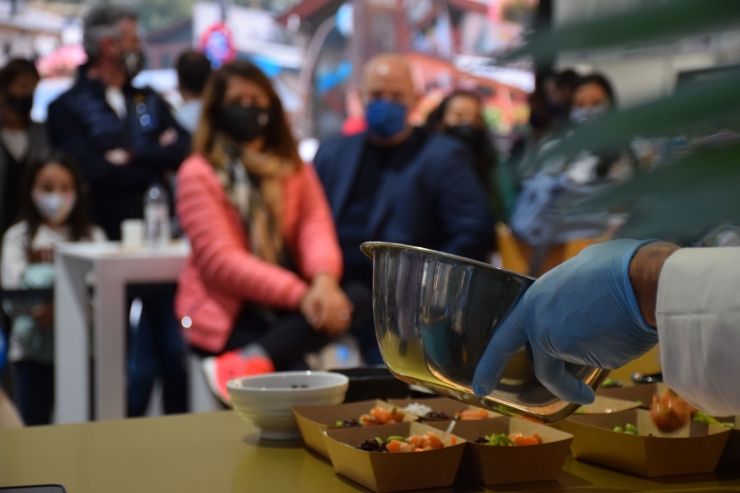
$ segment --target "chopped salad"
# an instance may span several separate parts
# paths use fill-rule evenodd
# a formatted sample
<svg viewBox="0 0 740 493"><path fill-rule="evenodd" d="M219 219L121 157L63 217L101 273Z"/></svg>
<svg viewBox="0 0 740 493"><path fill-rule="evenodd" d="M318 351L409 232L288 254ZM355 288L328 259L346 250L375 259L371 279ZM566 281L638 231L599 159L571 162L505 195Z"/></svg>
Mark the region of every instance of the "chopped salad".
<svg viewBox="0 0 740 493"><path fill-rule="evenodd" d="M340 420L335 423L335 426L340 427L366 427L390 424L395 424L403 422L405 414L401 411L394 407L390 410L378 406L374 408L367 414L362 415L359 419L354 419L342 421Z"/></svg>
<svg viewBox="0 0 740 493"><path fill-rule="evenodd" d="M395 436L391 436L384 440L378 437L366 440L355 448L370 452L402 453L421 452L441 449L445 446L443 441L432 432L430 431L422 435L414 435L410 437ZM455 437L451 435L451 445L455 445L456 441Z"/></svg>
<svg viewBox="0 0 740 493"><path fill-rule="evenodd" d="M525 435L520 432L516 432L507 436L505 433L487 435L476 438L475 443L481 445L510 447L511 446L529 446L542 444L542 438L537 433L533 433L530 435Z"/></svg>

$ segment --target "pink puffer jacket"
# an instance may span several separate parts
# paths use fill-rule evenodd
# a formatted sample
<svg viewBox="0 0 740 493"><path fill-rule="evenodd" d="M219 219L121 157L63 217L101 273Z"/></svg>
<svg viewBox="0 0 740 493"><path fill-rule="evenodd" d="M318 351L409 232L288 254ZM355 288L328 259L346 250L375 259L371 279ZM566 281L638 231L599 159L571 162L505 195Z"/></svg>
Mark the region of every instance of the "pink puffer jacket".
<svg viewBox="0 0 740 493"><path fill-rule="evenodd" d="M307 281L323 271L341 278L342 258L330 209L322 187L312 166L307 165L284 180L284 209L283 223L285 243L302 276L265 262L250 253L249 242L237 210L231 204L212 166L201 155L193 155L183 163L178 174L177 209L184 230L191 243L192 253L180 277L175 303L175 311L183 326L185 338L193 345L211 352L222 351L231 333L235 319L246 301L278 309L296 310L302 297L309 287Z"/></svg>

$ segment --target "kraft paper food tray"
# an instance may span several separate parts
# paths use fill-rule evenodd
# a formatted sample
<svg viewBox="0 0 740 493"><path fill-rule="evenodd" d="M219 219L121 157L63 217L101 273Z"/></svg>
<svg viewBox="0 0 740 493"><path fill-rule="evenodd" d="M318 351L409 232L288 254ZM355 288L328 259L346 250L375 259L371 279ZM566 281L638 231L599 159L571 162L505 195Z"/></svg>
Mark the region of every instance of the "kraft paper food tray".
<svg viewBox="0 0 740 493"><path fill-rule="evenodd" d="M653 384L641 384L615 388L598 389L596 392L597 396L602 396L606 397L631 401L637 401L641 403L641 407L649 409L652 403L653 396L662 394L669 387L661 383L655 383Z"/></svg>
<svg viewBox="0 0 740 493"><path fill-rule="evenodd" d="M720 422L735 422L735 428L731 430L726 444L719 462L719 468L734 469L740 468L740 428L740 416L734 416L736 417L724 418L718 418Z"/></svg>
<svg viewBox="0 0 740 493"><path fill-rule="evenodd" d="M582 406L573 413L577 415L605 414L625 411L638 408L642 406L642 402L635 400L628 400L608 397L601 395L597 395L594 402L591 404Z"/></svg>
<svg viewBox="0 0 740 493"><path fill-rule="evenodd" d="M618 388L602 389L597 390L597 396L604 396L618 399L633 400L640 401L644 409L649 409L651 405L653 395L660 395L670 387L663 383L651 384L635 385ZM716 417L721 422L734 422L736 426L731 431L717 468L736 468L740 467L740 416L733 417Z"/></svg>
<svg viewBox="0 0 740 493"><path fill-rule="evenodd" d="M497 485L558 480L569 451L573 436L549 426L514 418L500 417L492 419L471 421L458 421L451 433L468 441L458 476L474 479L477 483L485 485ZM537 433L544 441L540 445L516 447L506 447L482 445L474 443L479 436L504 433L508 435L515 432L520 432L526 435ZM448 425L443 422L435 422L430 426L446 429Z"/></svg>
<svg viewBox="0 0 740 493"><path fill-rule="evenodd" d="M406 399L388 399L389 403L402 409L410 404L417 403L423 404L431 407L433 411L444 412L452 416L462 410L472 410L477 411L482 409L482 408L466 404L456 400L443 397L438 398ZM442 420L435 418L428 418L420 416L420 420L424 422L441 421L449 422L449 420ZM489 418L496 418L502 415L486 410Z"/></svg>
<svg viewBox="0 0 740 493"><path fill-rule="evenodd" d="M731 431L727 428L693 422L688 426L672 434L661 434L653 424L647 410L633 410L619 413L600 415L572 416L559 424L561 430L574 435L571 451L575 459L594 463L646 477L657 477L714 472ZM612 431L615 426L625 427L627 423L635 424L640 435L636 436Z"/></svg>
<svg viewBox="0 0 740 493"><path fill-rule="evenodd" d="M440 430L418 422L408 422L399 424L379 427L335 429L326 430L324 438L335 472L378 493L389 493L401 491L447 487L453 485L465 448L465 440L454 435L449 435ZM392 453L366 452L355 447L367 439L379 437L385 440L390 436L397 435L407 437L413 435L422 435L431 430L446 443L444 449L414 453ZM454 436L455 445L451 445Z"/></svg>
<svg viewBox="0 0 740 493"><path fill-rule="evenodd" d="M377 406L391 410L394 406L382 400L370 400L347 404L324 406L299 406L292 409L306 446L328 459L329 457L323 438L323 431L330 428L334 428L336 422L354 419L358 419L364 414L368 413ZM409 413L405 413L403 421L417 421L417 417Z"/></svg>

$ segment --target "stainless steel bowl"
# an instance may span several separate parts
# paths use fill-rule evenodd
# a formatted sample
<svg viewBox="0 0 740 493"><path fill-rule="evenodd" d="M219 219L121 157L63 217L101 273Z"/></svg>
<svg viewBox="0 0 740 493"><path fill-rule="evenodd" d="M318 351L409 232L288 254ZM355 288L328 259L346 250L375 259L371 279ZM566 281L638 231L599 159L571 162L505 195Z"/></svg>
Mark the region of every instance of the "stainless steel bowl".
<svg viewBox="0 0 740 493"><path fill-rule="evenodd" d="M421 248L391 243L369 242L362 245L362 251L374 260L373 301L377 337L383 357L390 371L403 381L425 387L447 396L509 415L522 415L547 423L560 421L580 406L559 400L537 380L524 347L511 360L495 391L484 397L474 396L472 382L476 368L492 336L501 322L533 282L532 278L467 259ZM568 365L569 371L596 390L609 371L578 365Z"/></svg>

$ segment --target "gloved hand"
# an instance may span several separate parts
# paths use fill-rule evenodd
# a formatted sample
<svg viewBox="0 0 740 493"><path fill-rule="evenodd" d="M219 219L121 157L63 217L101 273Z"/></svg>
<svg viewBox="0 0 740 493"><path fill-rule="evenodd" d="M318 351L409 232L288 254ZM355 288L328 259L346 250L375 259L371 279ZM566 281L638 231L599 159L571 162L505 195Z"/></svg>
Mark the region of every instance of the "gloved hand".
<svg viewBox="0 0 740 493"><path fill-rule="evenodd" d="M658 342L658 331L649 325L642 315L629 278L629 263L638 248L652 241L616 240L589 247L578 255L545 274L532 285L494 334L476 370L472 388L477 396L489 395L496 387L510 358L528 341L531 346L535 373L539 381L557 397L573 403L588 404L594 401L594 390L564 369L567 362L605 369L615 369L647 352Z"/></svg>

